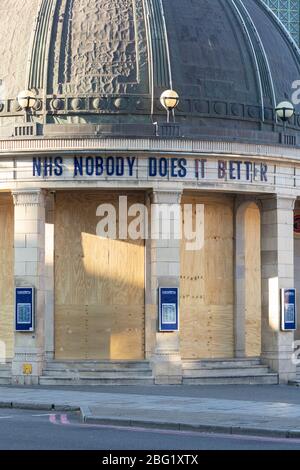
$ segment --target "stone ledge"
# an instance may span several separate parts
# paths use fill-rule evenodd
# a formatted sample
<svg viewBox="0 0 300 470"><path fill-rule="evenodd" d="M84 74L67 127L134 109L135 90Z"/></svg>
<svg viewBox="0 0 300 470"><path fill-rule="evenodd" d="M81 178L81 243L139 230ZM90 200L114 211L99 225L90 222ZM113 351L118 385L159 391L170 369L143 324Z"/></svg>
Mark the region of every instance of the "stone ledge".
<svg viewBox="0 0 300 470"><path fill-rule="evenodd" d="M86 150L90 152L98 153L102 151L127 152L139 152L143 154L162 152L170 154L182 153L189 154L193 156L202 155L219 155L228 156L232 155L232 158L240 159L242 157L254 159L257 157L261 160L269 160L291 162L300 162L299 148L294 148L268 144L255 144L239 142L231 142L212 140L173 139L155 138L110 138L80 137L49 138L29 138L17 140L9 139L0 139L0 154L5 155L29 154L54 153L60 152L62 154L72 152L81 152Z"/></svg>

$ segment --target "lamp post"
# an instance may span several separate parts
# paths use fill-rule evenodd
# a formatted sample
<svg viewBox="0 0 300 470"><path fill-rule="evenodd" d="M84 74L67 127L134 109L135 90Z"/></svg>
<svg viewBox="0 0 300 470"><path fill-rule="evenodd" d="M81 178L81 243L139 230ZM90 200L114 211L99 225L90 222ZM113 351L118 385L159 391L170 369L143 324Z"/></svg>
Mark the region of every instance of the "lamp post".
<svg viewBox="0 0 300 470"><path fill-rule="evenodd" d="M30 122L30 112L34 107L37 101L36 94L31 90L24 90L19 93L17 99L19 106L24 110L25 114L25 118L26 122Z"/></svg>
<svg viewBox="0 0 300 470"><path fill-rule="evenodd" d="M287 101L283 101L278 104L275 109L276 114L279 119L283 122L283 127L285 132L286 127L286 123L292 118L295 113L295 109L292 103L291 103Z"/></svg>
<svg viewBox="0 0 300 470"><path fill-rule="evenodd" d="M170 115L172 112L174 123L175 121L175 108L178 106L179 102L179 96L177 92L173 90L170 89L163 92L160 98L161 105L166 109L167 113L167 121L169 124L170 120Z"/></svg>

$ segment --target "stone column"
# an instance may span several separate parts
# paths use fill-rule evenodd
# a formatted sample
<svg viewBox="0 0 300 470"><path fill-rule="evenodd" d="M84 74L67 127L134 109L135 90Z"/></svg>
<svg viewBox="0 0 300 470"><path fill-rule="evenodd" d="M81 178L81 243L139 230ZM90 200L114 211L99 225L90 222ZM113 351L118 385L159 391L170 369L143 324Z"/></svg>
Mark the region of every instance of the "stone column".
<svg viewBox="0 0 300 470"><path fill-rule="evenodd" d="M278 372L280 382L284 383L290 380L294 380L296 375L296 367L292 361L294 333L281 331L280 310L280 289L294 287L294 244L293 221L295 198L280 196L262 198L262 212L261 216L262 232L261 246L262 254L262 361L271 367L274 371Z"/></svg>
<svg viewBox="0 0 300 470"><path fill-rule="evenodd" d="M156 306L156 344L154 353L152 357L152 365L156 384L178 384L182 382L182 369L179 334L178 332L172 332L162 333L158 332L158 287L180 287L180 250L181 242L178 235L181 233L181 191L159 190L153 192L152 196L151 217L151 295L152 299L151 303Z"/></svg>
<svg viewBox="0 0 300 470"><path fill-rule="evenodd" d="M15 258L14 263L15 286L33 286L36 290L36 302L35 331L32 333L15 333L15 354L12 366L13 383L22 384L37 384L43 368L45 352L45 333L44 329L45 319L45 193L41 190L18 190L13 192L14 204L14 254Z"/></svg>

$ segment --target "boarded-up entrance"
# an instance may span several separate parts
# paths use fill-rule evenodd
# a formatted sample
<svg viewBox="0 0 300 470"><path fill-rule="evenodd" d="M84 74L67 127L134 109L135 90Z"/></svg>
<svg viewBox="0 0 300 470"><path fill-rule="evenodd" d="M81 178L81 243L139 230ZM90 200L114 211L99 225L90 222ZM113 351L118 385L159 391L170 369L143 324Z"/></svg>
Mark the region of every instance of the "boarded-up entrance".
<svg viewBox="0 0 300 470"><path fill-rule="evenodd" d="M131 360L144 358L144 241L118 240L96 237L96 226L100 219L96 215L97 207L101 204L113 204L118 213L119 196L115 193L75 191L77 192L60 192L56 193L55 219L55 359L71 359L86 360L90 359ZM128 194L128 204L144 203L143 193Z"/></svg>
<svg viewBox="0 0 300 470"><path fill-rule="evenodd" d="M295 278L296 298L296 302L299 309L300 303L300 234L299 230L300 226L299 224L300 220L300 200L297 199L295 204L294 221L294 274ZM300 341L300 316L298 313L297 318L297 329L295 332L295 339Z"/></svg>
<svg viewBox="0 0 300 470"><path fill-rule="evenodd" d="M203 249L196 251L186 251L185 239L182 241L181 256L181 298L180 305L181 321L180 336L182 358L187 359L234 357L234 344L233 325L234 319L233 294L233 198L224 195L220 196L184 196L182 204L193 204L193 213L195 214L195 204L204 204L204 227L205 237Z"/></svg>
<svg viewBox="0 0 300 470"><path fill-rule="evenodd" d="M14 345L14 319L13 296L14 279L13 274L13 261L14 219L14 213L12 196L9 194L0 193L0 225L1 229L0 234L0 300L0 341L3 343L0 343L0 355L2 358L3 350L3 345L5 345L6 353L6 357L9 359L13 357Z"/></svg>

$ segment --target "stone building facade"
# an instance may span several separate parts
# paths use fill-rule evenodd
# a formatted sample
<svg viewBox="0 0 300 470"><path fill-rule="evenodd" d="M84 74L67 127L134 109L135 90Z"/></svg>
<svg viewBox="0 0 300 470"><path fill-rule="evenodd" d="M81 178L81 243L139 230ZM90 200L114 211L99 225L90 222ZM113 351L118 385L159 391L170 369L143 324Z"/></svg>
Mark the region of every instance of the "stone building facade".
<svg viewBox="0 0 300 470"><path fill-rule="evenodd" d="M300 192L299 115L295 115L285 127L276 117L275 109L278 102L292 98L292 84L300 75L300 53L287 34L260 0L33 0L1 0L0 11L3 19L0 35L0 69L1 91L0 120L0 247L0 338L6 361L0 368L0 381L22 384L117 383L276 383L296 380L296 361L292 359L298 332L282 331L280 315L280 289L300 287L300 242L293 230ZM160 332L158 321L158 287L179 288L179 331ZM35 287L35 331L26 333L15 331L15 287ZM187 225L189 213L194 227L198 220L202 241L197 249L189 250L187 232L180 238L168 233ZM169 124L159 98L166 89L176 89L181 100ZM123 230L141 214L143 208L148 215L144 237L130 238ZM110 209L116 215L115 236L99 236L96 227ZM26 118L16 98L21 90L33 90L36 96L35 107ZM162 210L165 224L159 223Z"/></svg>

